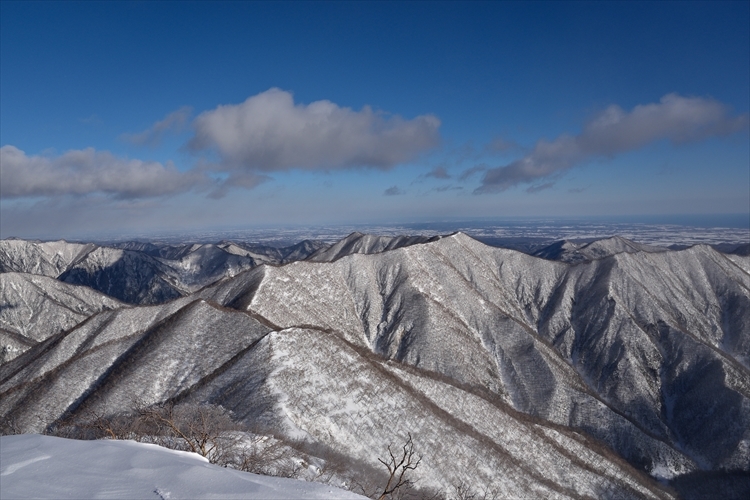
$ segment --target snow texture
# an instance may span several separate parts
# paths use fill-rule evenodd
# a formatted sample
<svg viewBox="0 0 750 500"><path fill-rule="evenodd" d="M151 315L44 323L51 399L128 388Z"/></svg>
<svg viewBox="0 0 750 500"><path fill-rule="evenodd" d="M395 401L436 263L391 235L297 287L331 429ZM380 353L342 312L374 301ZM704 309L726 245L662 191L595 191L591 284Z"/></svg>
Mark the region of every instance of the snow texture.
<svg viewBox="0 0 750 500"><path fill-rule="evenodd" d="M104 310L125 307L122 303L87 287L70 285L45 276L21 273L1 273L0 278L0 347L3 351L0 355L0 363L10 360L34 345L55 334L69 329L96 313Z"/></svg>
<svg viewBox="0 0 750 500"><path fill-rule="evenodd" d="M327 500L364 498L358 495L333 487L291 479L276 478L242 472L213 465L197 454L166 449L155 445L125 441L79 441L39 435L0 436L0 499L128 499L166 500L179 499L274 499L283 500L316 499Z"/></svg>
<svg viewBox="0 0 750 500"><path fill-rule="evenodd" d="M304 259L324 247L324 243L306 240L292 246L283 248L227 242L207 244L162 245L140 242L122 242L111 247L67 242L63 240L52 242L27 241L18 239L0 240L0 273L18 272L50 277L71 284L88 286L122 302L144 305L159 304L194 292L205 286L265 263L277 265Z"/></svg>

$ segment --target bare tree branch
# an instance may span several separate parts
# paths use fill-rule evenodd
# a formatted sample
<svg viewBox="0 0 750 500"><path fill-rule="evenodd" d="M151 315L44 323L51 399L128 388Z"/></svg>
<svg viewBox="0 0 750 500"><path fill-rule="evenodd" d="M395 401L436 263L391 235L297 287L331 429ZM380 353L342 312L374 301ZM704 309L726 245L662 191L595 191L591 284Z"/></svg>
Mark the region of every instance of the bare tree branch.
<svg viewBox="0 0 750 500"><path fill-rule="evenodd" d="M378 458L378 461L384 465L388 471L389 477L385 487L380 495L378 500L384 500L388 497L391 496L401 488L411 486L414 482L407 478L407 472L415 470L423 458L415 454L414 450L414 446L411 434L409 432L407 441L403 446L398 459L394 454L389 444L388 449L389 458L385 460Z"/></svg>

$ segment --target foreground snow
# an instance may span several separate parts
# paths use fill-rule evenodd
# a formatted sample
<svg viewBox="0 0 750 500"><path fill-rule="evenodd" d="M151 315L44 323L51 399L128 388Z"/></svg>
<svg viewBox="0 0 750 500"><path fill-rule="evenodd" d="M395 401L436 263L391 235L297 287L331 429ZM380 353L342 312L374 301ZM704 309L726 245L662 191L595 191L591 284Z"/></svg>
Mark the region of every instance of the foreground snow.
<svg viewBox="0 0 750 500"><path fill-rule="evenodd" d="M256 475L212 465L196 454L171 450L154 445L125 441L81 441L38 435L17 435L0 437L0 499L33 498L76 499L92 498L105 499L271 499L349 499L364 498L347 491L315 483Z"/></svg>

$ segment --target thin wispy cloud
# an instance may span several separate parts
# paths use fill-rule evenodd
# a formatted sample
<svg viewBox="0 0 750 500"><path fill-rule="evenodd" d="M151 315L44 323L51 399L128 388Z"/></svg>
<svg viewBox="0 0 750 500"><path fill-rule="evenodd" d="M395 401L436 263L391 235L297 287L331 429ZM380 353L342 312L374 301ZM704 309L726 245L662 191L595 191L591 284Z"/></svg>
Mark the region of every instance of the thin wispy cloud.
<svg viewBox="0 0 750 500"><path fill-rule="evenodd" d="M399 189L397 185L395 185L388 188L383 192L384 196L394 196L406 194L400 189Z"/></svg>
<svg viewBox="0 0 750 500"><path fill-rule="evenodd" d="M478 165L465 170L459 175L458 180L463 182L469 179L473 176L479 173L486 171L489 167L486 165Z"/></svg>
<svg viewBox="0 0 750 500"><path fill-rule="evenodd" d="M249 98L241 104L220 106L200 114L193 122L194 136L187 145L192 152L212 151L221 159L217 168L225 171L244 170L267 173L295 169L324 171L357 167L370 167L384 169L412 160L422 153L438 145L440 120L433 115L422 115L409 120L396 116L377 112L366 106L359 111L339 106L327 99L307 104L295 104L291 93L275 88Z"/></svg>
<svg viewBox="0 0 750 500"><path fill-rule="evenodd" d="M484 151L491 153L498 153L514 151L520 150L521 146L517 143L499 136L494 138L487 144L485 146Z"/></svg>
<svg viewBox="0 0 750 500"><path fill-rule="evenodd" d="M101 193L121 199L157 197L185 192L207 184L207 178L195 171L181 172L170 162L163 164L158 162L119 158L108 152L100 152L90 148L82 150L72 150L56 157L29 155L14 146L7 145L0 148L0 197L7 199L29 197L48 197L70 195L78 196Z"/></svg>
<svg viewBox="0 0 750 500"><path fill-rule="evenodd" d="M579 135L562 135L550 142L543 139L537 142L532 151L524 157L507 165L490 169L485 173L480 186L475 190L477 194L499 192L522 183L532 183L555 175L595 158L610 157L640 148L655 141L668 140L675 144L695 142L714 137L726 136L748 127L748 115L731 116L727 107L714 99L697 97L683 97L676 94L667 94L657 103L636 106L632 111L628 112L615 105L610 106L593 118Z"/></svg>
<svg viewBox="0 0 750 500"><path fill-rule="evenodd" d="M123 134L119 137L125 141L136 145L143 146L155 147L159 146L166 135L170 133L178 133L184 130L188 124L192 111L192 107L184 106L179 109L165 116L165 118L155 123L149 128L141 132L132 134L128 133Z"/></svg>
<svg viewBox="0 0 750 500"><path fill-rule="evenodd" d="M452 191L463 190L464 188L460 186L448 185L444 186L440 186L432 189L433 191L438 192L443 192Z"/></svg>
<svg viewBox="0 0 750 500"><path fill-rule="evenodd" d="M98 126L103 124L103 121L99 118L97 114L96 115L95 113L87 117L79 119L80 122L84 124L89 125Z"/></svg>
<svg viewBox="0 0 750 500"><path fill-rule="evenodd" d="M451 175L449 174L444 166L437 166L425 175L425 177L429 177L437 179L450 179Z"/></svg>
<svg viewBox="0 0 750 500"><path fill-rule="evenodd" d="M554 186L554 182L548 182L546 183L540 184L536 184L531 186L526 189L527 192L533 194L533 193L537 193L544 190L550 189Z"/></svg>
<svg viewBox="0 0 750 500"><path fill-rule="evenodd" d="M252 189L263 183L271 180L270 176L249 171L233 171L230 175L223 179L214 181L213 188L208 192L208 197L214 199L220 199L226 196L232 188ZM209 165L207 169L198 168L199 171L203 170L210 176L213 166Z"/></svg>

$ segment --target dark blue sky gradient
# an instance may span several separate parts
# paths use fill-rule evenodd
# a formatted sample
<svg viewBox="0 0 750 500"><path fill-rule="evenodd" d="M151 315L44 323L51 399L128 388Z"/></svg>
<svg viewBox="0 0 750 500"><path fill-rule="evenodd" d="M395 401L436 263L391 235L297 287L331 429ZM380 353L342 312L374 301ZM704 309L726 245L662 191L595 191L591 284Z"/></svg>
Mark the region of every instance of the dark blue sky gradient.
<svg viewBox="0 0 750 500"><path fill-rule="evenodd" d="M750 2L414 2L275 3L213 2L0 2L0 146L14 146L29 155L53 156L90 147L124 158L174 162L182 172L194 168L197 158L186 150L189 127L154 149L137 147L122 140L121 134L140 132L182 106L192 106L194 116L223 104L237 104L274 86L293 93L296 104L325 99L358 112L364 105L409 119L430 113L440 118L441 145L416 159L383 171L358 168L332 173L279 172L253 190L234 190L220 201L195 193L149 201L151 208L117 212L125 218L151 214L154 225L212 224L217 217L228 216L232 223L336 222L343 219L341 207L360 202L361 207L347 212L348 222L450 216L574 215L750 212L750 150L747 128L731 135L682 146L659 141L626 153L586 161L548 180L553 186L529 194L523 185L495 194L471 195L481 179L480 173L461 185L457 177L472 166L498 167L524 156L539 139L579 133L587 120L613 103L628 112L638 105L656 103L667 94L715 99L737 116L749 113L750 103ZM73 212L82 200L61 199L3 199L4 211L34 224L34 205L49 203ZM497 136L515 146L501 153L485 154L485 146ZM450 179L426 178L425 174L438 165L446 166ZM97 227L108 222L77 213L78 220ZM384 189L396 185L404 196L383 197ZM179 216L191 209L207 215L199 220Z"/></svg>

